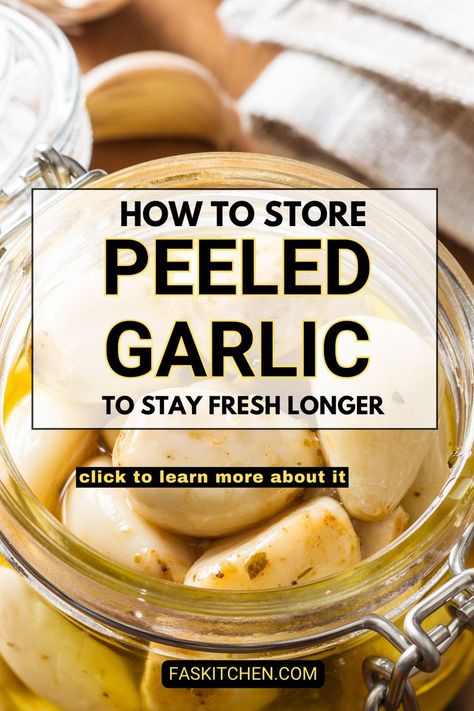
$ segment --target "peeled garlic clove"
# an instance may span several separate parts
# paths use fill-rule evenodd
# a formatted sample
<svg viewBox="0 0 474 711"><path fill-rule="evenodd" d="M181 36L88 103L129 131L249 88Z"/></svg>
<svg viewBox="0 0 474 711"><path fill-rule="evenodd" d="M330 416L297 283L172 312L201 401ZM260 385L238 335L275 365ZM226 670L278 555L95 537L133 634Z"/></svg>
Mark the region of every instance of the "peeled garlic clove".
<svg viewBox="0 0 474 711"><path fill-rule="evenodd" d="M8 666L0 655L0 709L3 711L17 711L14 705L14 698L21 698L25 705L25 708L32 711L42 711L38 704L42 703L31 690L27 689L24 685Z"/></svg>
<svg viewBox="0 0 474 711"><path fill-rule="evenodd" d="M119 429L102 429L101 432L101 436L109 452L112 453L113 450L121 430Z"/></svg>
<svg viewBox="0 0 474 711"><path fill-rule="evenodd" d="M378 430L349 430L331 431L318 432L328 466L349 466L349 487L338 491L340 499L346 509L352 516L362 520L372 521L384 519L397 507L416 476L417 471L431 442L431 431L401 430L390 431Z"/></svg>
<svg viewBox="0 0 474 711"><path fill-rule="evenodd" d="M166 137L202 139L221 151L240 144L242 140L240 122L233 103L210 72L197 62L183 56L166 52L148 51L124 55L105 62L87 73L84 80L88 109L94 130L94 139L99 141L129 138Z"/></svg>
<svg viewBox="0 0 474 711"><path fill-rule="evenodd" d="M369 364L365 372L356 378L335 378L322 369L312 386L315 394L379 395L383 398L382 408L387 416L383 421L386 427L397 427L408 413L421 415L423 405L433 398L436 391L436 377L435 358L430 346L413 330L401 323L375 317L356 316L352 318L365 326L370 336L370 345L356 342L351 336L347 342L343 335L339 336L338 346L344 362L353 363L355 355L370 354ZM379 520L388 516L398 505L412 484L433 440L434 430L400 429L385 430L379 429L320 429L317 434L328 466L349 466L349 488L340 490L340 499L347 510L353 517L364 520ZM359 428L370 422L365 415L345 416L344 424Z"/></svg>
<svg viewBox="0 0 474 711"><path fill-rule="evenodd" d="M17 573L4 567L0 572L0 653L9 666L22 682L36 693L65 711L138 711L141 707L137 689L130 671L118 654L73 624L42 600Z"/></svg>
<svg viewBox="0 0 474 711"><path fill-rule="evenodd" d="M446 408L443 408L440 417L439 430L435 433L434 440L423 461L414 481L402 501L403 506L413 522L422 515L440 493L450 474L448 462L452 447L448 417Z"/></svg>
<svg viewBox="0 0 474 711"><path fill-rule="evenodd" d="M164 688L161 679L161 670L163 662L171 658L158 653L153 646L148 656L141 688L145 707L149 711L259 711L265 707L279 695L279 689L220 689L216 688L206 689L191 688L179 689ZM193 652L186 655L184 652L180 658L195 659L206 659L205 655L199 652ZM211 658L216 659L215 655Z"/></svg>
<svg viewBox="0 0 474 711"><path fill-rule="evenodd" d="M138 314L153 332L165 329L172 320L168 310L169 304L165 296L162 310L157 309L153 280L145 273L135 275L134 279L124 279L120 289L120 295L111 299L104 298L103 287L104 273L102 269L93 268L83 272L79 272L53 286L40 301L35 314L34 347L34 361L35 375L40 385L62 397L82 403L91 403L103 410L102 395L106 392L115 392L117 387L117 376L104 356L104 340L113 325L123 320L133 319ZM127 383L127 392L140 391L147 383ZM92 409L82 418L87 422L93 422L94 413ZM127 336L122 339L127 346ZM97 210L101 209L99 202Z"/></svg>
<svg viewBox="0 0 474 711"><path fill-rule="evenodd" d="M224 472L226 466L244 467L273 466L321 466L320 452L315 434L307 430L169 430L165 431L141 430L139 418L132 424L139 429L122 431L113 452L114 466L141 466L172 467L189 466L198 471L200 467L222 467ZM256 524L280 511L302 493L302 489L294 488L175 488L136 488L129 491L130 501L135 511L151 522L168 530L197 537L213 537L226 535Z"/></svg>
<svg viewBox="0 0 474 711"><path fill-rule="evenodd" d="M409 516L402 506L398 506L389 516L382 520L373 522L359 521L354 521L354 527L360 539L361 551L362 558L364 559L376 554L398 538L407 528L409 520Z"/></svg>
<svg viewBox="0 0 474 711"><path fill-rule="evenodd" d="M188 320L190 301L168 296L160 296L158 309L154 281L148 272L142 272L120 282L120 294L110 299L104 297L103 287L104 269L92 268L74 274L56 283L41 297L37 294L38 306L35 315L33 354L35 376L40 386L66 399L82 404L76 421L83 426L101 428L105 422L115 428L120 420L125 420L125 416L106 417L103 399L103 394L117 392L117 375L104 355L104 340L113 326L122 321L135 320L138 314L153 334L169 333L176 320ZM140 378L126 378L124 394L136 397L157 387L155 374L152 368L149 374ZM120 336L121 350L137 345L137 335L131 331ZM97 189L89 202L93 200L94 214L100 214L104 207L104 199ZM174 380L179 380L179 373Z"/></svg>
<svg viewBox="0 0 474 711"><path fill-rule="evenodd" d="M15 406L7 418L5 425L5 439L12 457L21 475L34 494L46 507L53 509L56 505L60 490L70 472L92 453L96 442L96 433L86 430L31 430L31 394L28 394ZM57 415L67 426L67 421L72 411L73 405L52 395L47 391L35 386L34 395L36 407Z"/></svg>
<svg viewBox="0 0 474 711"><path fill-rule="evenodd" d="M185 584L198 587L228 590L256 590L306 584L350 568L360 561L359 541L349 518L341 505L332 498L324 497L295 507L288 513L258 528L220 542L213 546L191 566L185 578Z"/></svg>
<svg viewBox="0 0 474 711"><path fill-rule="evenodd" d="M127 502L125 490L120 488L77 488L73 480L63 500L62 511L62 519L67 528L84 542L110 559L139 570L144 574L182 583L186 573L196 556L192 547L176 536L161 530L145 521L131 509ZM93 458L84 465L110 471L112 464L110 457L104 455Z"/></svg>

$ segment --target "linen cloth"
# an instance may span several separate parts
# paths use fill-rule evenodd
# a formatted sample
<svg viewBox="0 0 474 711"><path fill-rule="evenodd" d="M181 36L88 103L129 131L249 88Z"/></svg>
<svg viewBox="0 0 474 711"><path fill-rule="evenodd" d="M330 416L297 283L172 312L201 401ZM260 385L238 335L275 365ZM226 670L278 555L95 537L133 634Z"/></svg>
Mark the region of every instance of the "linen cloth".
<svg viewBox="0 0 474 711"><path fill-rule="evenodd" d="M221 21L228 32L254 42L271 41L285 48L267 67L240 100L240 109L251 117L255 133L269 149L332 166L377 187L439 187L440 229L474 249L474 0L316 0L224 0L219 9Z"/></svg>

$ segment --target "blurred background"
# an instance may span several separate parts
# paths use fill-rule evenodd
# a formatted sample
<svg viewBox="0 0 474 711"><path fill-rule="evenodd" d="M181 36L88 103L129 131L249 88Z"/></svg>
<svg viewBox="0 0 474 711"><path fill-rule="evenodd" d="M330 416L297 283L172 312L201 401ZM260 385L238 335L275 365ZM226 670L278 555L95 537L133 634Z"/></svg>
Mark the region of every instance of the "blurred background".
<svg viewBox="0 0 474 711"><path fill-rule="evenodd" d="M284 154L325 165L376 187L439 187L441 237L472 279L474 275L474 3L470 0L413 0L293 0L223 0L222 4L214 0L132 0L112 15L83 25L66 18L68 33L84 72L117 56L137 52L161 50L185 55L209 70L240 116L241 135L234 131L219 145L192 132L193 114L198 119L191 103L174 107L172 97L161 109L188 114L182 136L173 135L173 128L156 118L143 127L143 115L147 110L133 77L135 91L126 111L135 113L123 131L123 140L111 142L107 127L96 135L92 164L110 171L150 158L215 148L252 150ZM90 106L93 123L113 121L113 107L105 108L99 91ZM130 95L124 80L122 89L125 100ZM120 77L127 70L125 65L115 71ZM149 136L146 142L136 135L141 131ZM92 77L94 88L102 82Z"/></svg>

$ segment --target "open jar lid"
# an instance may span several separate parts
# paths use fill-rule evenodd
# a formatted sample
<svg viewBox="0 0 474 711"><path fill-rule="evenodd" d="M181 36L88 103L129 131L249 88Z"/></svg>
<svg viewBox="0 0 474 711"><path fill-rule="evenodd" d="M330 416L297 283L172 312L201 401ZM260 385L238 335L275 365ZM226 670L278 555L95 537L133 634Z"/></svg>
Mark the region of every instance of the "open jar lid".
<svg viewBox="0 0 474 711"><path fill-rule="evenodd" d="M13 202L17 205L31 180L25 180L25 174L32 162L34 147L39 143L49 143L87 165L90 159L91 137L89 124L80 92L80 73L74 53L66 37L54 24L40 13L20 3L7 2L0 5L0 208L4 208L0 214L0 220L14 209Z"/></svg>

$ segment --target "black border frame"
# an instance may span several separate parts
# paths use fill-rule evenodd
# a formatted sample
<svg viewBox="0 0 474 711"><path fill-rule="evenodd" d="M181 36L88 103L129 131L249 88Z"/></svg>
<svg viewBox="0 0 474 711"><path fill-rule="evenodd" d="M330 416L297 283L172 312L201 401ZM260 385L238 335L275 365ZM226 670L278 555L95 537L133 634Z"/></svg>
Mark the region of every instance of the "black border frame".
<svg viewBox="0 0 474 711"><path fill-rule="evenodd" d="M274 188L275 190L321 191L368 191L372 192L433 191L435 196L436 278L436 403L436 426L429 428L405 428L410 431L438 431L439 407L439 301L438 297L439 285L439 189L435 187L403 187L399 188L391 187L369 187L365 186L350 188L336 187L316 188L297 186L290 186L282 188ZM71 191L71 187L32 187L31 192L30 203L31 207L30 216L31 282L30 286L31 298L31 417L31 430L36 431L85 431L90 430L99 431L104 428L91 427L87 428L72 427L64 428L42 428L34 427L34 391L33 364L34 318L33 314L34 290L34 198L35 192L58 192ZM190 186L184 187L144 187L136 188L114 187L91 187L85 186L78 188L82 191L130 191L134 190L158 192L164 190L175 190L238 191L244 189L240 187L203 188ZM276 431L304 431L308 427L280 428L266 428L262 427L238 428L207 427L195 429L204 430L219 429L225 431L239 430ZM350 431L368 430L379 431L396 431L401 428L378 428L362 427L352 428L346 427ZM148 427L149 431L181 431L189 428L180 427L154 428ZM246 189L258 191L270 189L262 186ZM137 431L143 428L120 428L127 431ZM342 429L325 427L323 431L336 431ZM407 208L401 207L407 212Z"/></svg>

